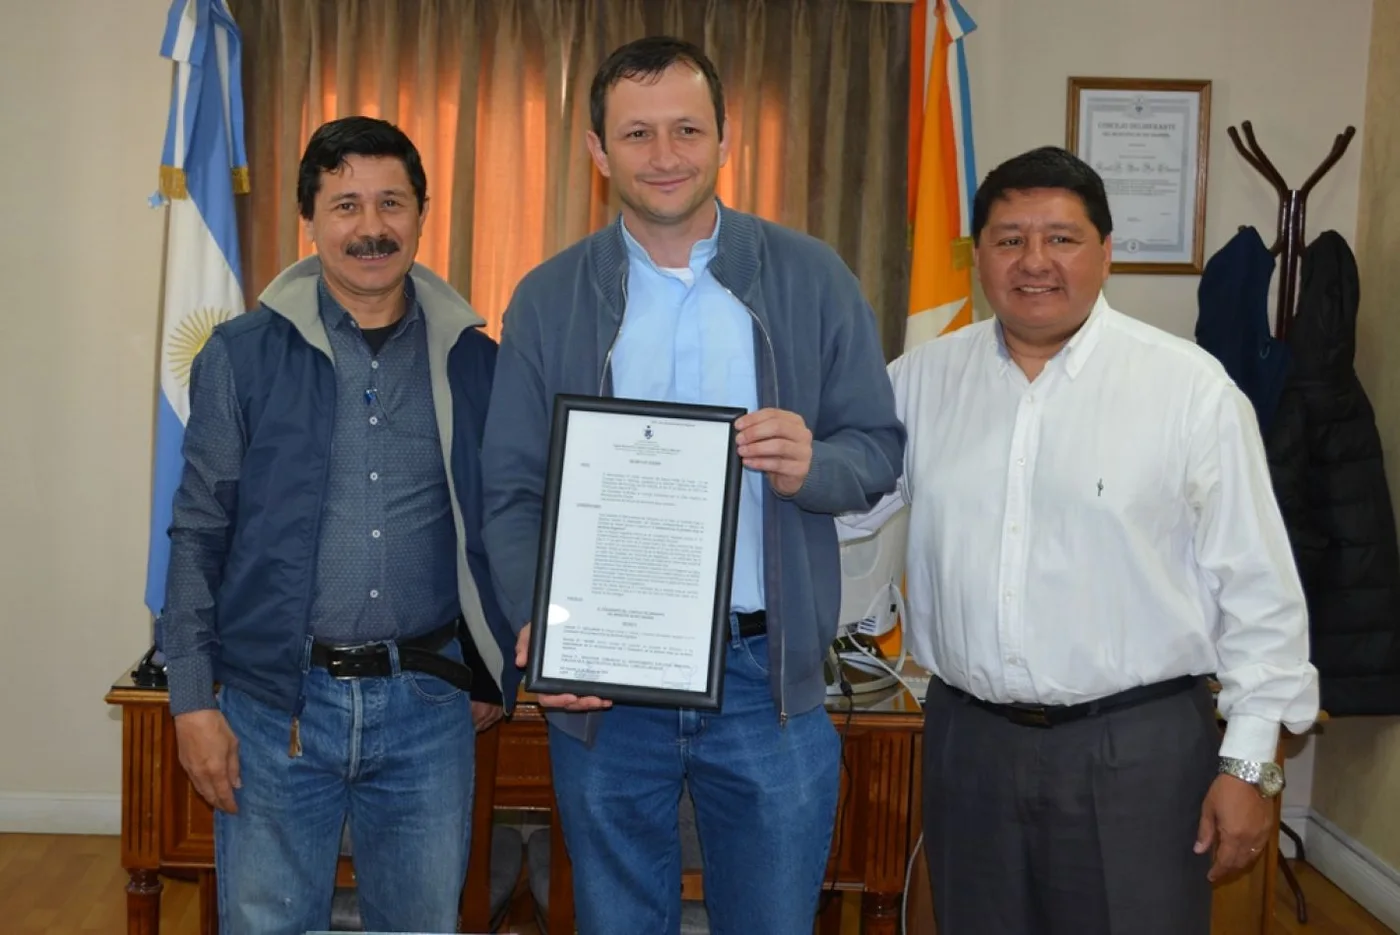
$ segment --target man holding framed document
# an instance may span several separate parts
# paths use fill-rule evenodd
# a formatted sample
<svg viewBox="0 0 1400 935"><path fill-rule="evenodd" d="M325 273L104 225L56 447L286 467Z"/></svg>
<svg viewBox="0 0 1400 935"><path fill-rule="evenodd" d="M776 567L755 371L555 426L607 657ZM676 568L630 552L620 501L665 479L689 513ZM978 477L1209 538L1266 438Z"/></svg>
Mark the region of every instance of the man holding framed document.
<svg viewBox="0 0 1400 935"><path fill-rule="evenodd" d="M824 709L823 663L836 631L841 582L834 514L867 509L895 487L905 446L870 309L840 257L817 240L718 205L714 183L727 154L722 88L713 65L693 44L652 36L620 48L601 66L592 87L590 151L623 202L618 221L542 264L523 279L508 308L483 448L485 542L508 618L520 634L516 657L550 714L550 751L564 834L573 860L578 927L582 934L679 931L680 861L678 802L687 783L696 806L711 930L810 933L829 849L839 784L840 741Z"/></svg>

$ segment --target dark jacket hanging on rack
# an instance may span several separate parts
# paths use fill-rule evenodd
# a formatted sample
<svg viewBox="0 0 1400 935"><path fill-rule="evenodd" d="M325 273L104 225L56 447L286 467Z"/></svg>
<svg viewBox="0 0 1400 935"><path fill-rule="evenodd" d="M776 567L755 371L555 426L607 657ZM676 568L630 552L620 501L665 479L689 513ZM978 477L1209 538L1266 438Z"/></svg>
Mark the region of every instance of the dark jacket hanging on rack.
<svg viewBox="0 0 1400 935"><path fill-rule="evenodd" d="M1269 309L1269 286L1276 262L1254 227L1244 227L1206 263L1198 289L1198 316L1195 331L1196 343L1216 357L1253 405L1262 432L1269 432L1288 372L1289 350L1287 343L1272 336Z"/></svg>
<svg viewBox="0 0 1400 935"><path fill-rule="evenodd" d="M1313 661L1320 672L1322 707L1334 716L1400 714L1400 564L1395 523L1373 410L1354 369L1359 282L1355 258L1343 237L1327 230L1308 246L1302 257L1300 298L1288 338L1293 363L1266 442L1274 485L1292 543L1309 606Z"/></svg>

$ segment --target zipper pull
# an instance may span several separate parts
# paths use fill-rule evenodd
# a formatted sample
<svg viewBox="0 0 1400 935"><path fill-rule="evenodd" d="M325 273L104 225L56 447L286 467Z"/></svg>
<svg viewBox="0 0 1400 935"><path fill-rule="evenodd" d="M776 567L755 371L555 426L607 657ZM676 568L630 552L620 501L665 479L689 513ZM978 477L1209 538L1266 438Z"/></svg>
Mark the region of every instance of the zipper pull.
<svg viewBox="0 0 1400 935"><path fill-rule="evenodd" d="M299 717L294 716L291 723L290 737L288 755L291 758L298 758L302 756L303 750L300 736Z"/></svg>

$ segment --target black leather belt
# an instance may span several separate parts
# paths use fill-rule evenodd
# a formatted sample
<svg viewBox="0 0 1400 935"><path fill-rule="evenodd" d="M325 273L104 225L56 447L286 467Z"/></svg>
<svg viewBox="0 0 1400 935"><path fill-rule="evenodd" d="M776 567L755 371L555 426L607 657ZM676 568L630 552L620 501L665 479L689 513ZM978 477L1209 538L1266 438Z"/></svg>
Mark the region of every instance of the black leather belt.
<svg viewBox="0 0 1400 935"><path fill-rule="evenodd" d="M470 691L472 686L472 669L439 653L457 636L465 623L460 616L447 624L421 636L403 640L372 642L350 646L336 646L315 642L311 651L311 664L327 669L334 678L341 679L391 676L393 672L389 649L390 641L396 645L400 670L421 672L436 676L464 691Z"/></svg>
<svg viewBox="0 0 1400 935"><path fill-rule="evenodd" d="M1002 704L986 701L952 686L947 687L959 698L1003 717L1022 726L1051 727L1114 710L1118 710L1165 698L1192 689L1202 682L1201 677L1188 675L1127 690L1092 701L1069 705Z"/></svg>
<svg viewBox="0 0 1400 935"><path fill-rule="evenodd" d="M766 611L760 610L752 612L741 612L735 614L738 624L738 633L740 638L748 638L766 633Z"/></svg>

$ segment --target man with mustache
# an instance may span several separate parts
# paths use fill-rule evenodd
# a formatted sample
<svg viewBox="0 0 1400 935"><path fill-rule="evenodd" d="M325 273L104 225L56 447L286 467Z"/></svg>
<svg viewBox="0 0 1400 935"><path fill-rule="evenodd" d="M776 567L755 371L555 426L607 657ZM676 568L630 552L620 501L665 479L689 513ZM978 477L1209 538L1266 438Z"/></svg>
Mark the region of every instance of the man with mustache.
<svg viewBox="0 0 1400 935"><path fill-rule="evenodd" d="M520 634L515 661L525 664L554 395L563 392L742 407L749 412L736 422L743 473L721 711L705 712L604 703L596 698L548 695L551 761L564 834L573 861L578 927L582 935L680 931L679 801L684 783L694 800L704 864L706 906L712 931L810 935L831 838L839 783L840 742L826 711L823 660L835 634L840 601L840 570L833 514L870 507L895 485L905 435L894 413L873 316L853 276L829 246L717 203L715 182L729 147L722 88L712 62L692 43L652 36L619 48L602 64L592 84L590 153L622 201L616 222L544 263L523 279L508 308L483 453L487 518L484 535L510 621Z"/></svg>
<svg viewBox="0 0 1400 935"><path fill-rule="evenodd" d="M1283 787L1275 752L1282 724L1304 731L1318 713L1318 685L1309 657L1306 605L1274 494L1253 409L1216 360L1203 350L1114 310L1101 293L1112 259L1112 222L1103 182L1089 166L1063 149L1047 147L1015 157L990 172L973 199L972 226L978 275L995 316L912 350L889 367L909 441L899 490L867 515L842 518L850 539L874 531L902 507L909 512L906 635L915 659L933 673L924 710L924 833L939 935L1208 935L1213 882L1245 868L1267 847L1274 800ZM1222 740L1206 675L1214 673L1222 686L1217 704L1228 723Z"/></svg>
<svg viewBox="0 0 1400 935"><path fill-rule="evenodd" d="M317 254L286 269L262 294L260 308L217 327L192 365L184 474L174 504L170 573L163 619L170 691L181 762L200 794L214 806L220 929L226 935L293 935L329 928L337 858L348 819L363 923L371 931L454 931L467 862L474 777L474 736L501 716L501 698L513 699L520 673L506 661L515 640L495 600L480 537L480 444L497 349L462 296L414 260L428 205L426 180L419 153L405 134L385 121L351 116L320 127L306 146L296 183L300 212Z"/></svg>

